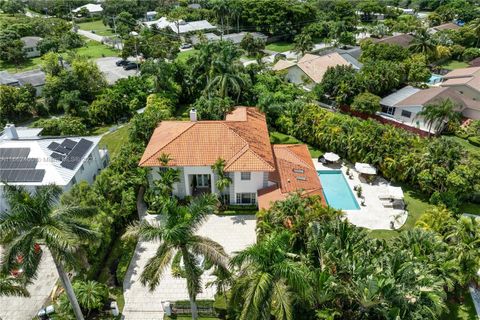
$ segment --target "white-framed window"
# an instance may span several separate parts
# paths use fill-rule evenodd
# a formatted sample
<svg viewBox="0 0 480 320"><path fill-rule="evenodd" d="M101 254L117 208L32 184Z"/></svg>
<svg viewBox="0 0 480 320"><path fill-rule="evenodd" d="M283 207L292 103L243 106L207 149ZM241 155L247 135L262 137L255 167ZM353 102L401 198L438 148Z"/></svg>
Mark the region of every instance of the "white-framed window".
<svg viewBox="0 0 480 320"><path fill-rule="evenodd" d="M210 179L210 175L206 174L197 174L196 177L196 186L199 187L209 187L210 185L209 181Z"/></svg>
<svg viewBox="0 0 480 320"><path fill-rule="evenodd" d="M251 172L241 172L241 180L251 180Z"/></svg>
<svg viewBox="0 0 480 320"><path fill-rule="evenodd" d="M236 196L236 203L242 205L256 204L256 193L237 193Z"/></svg>
<svg viewBox="0 0 480 320"><path fill-rule="evenodd" d="M382 106L382 113L389 115L392 115L392 117L395 113L396 108L395 107L387 106Z"/></svg>

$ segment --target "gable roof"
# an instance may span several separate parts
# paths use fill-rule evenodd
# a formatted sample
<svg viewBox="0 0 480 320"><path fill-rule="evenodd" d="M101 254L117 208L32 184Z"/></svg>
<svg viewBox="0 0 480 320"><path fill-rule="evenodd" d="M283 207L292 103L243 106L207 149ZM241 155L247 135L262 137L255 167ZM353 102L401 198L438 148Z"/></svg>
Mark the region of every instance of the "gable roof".
<svg viewBox="0 0 480 320"><path fill-rule="evenodd" d="M289 144L285 145L273 145L274 156L277 170L270 174L269 179L277 184L258 191L258 197L259 209L268 209L272 202L286 199L291 193L302 190L303 195L319 195L325 205L322 188L317 172L311 158L310 154L306 145L300 144Z"/></svg>
<svg viewBox="0 0 480 320"><path fill-rule="evenodd" d="M468 68L463 68L454 70L448 73L444 76L444 80L441 85L446 86L465 85L470 87L475 90L480 92L480 67L470 67Z"/></svg>
<svg viewBox="0 0 480 320"><path fill-rule="evenodd" d="M434 29L438 31L447 30L459 29L460 28L457 24L449 22L450 23L446 23L436 26L432 27L432 29Z"/></svg>
<svg viewBox="0 0 480 320"><path fill-rule="evenodd" d="M381 99L380 104L384 106L392 107L397 105L400 102L411 96L417 92L422 90L411 86L406 86L389 95Z"/></svg>
<svg viewBox="0 0 480 320"><path fill-rule="evenodd" d="M403 100L394 105L400 107L423 106L435 103L445 99L450 99L462 109L466 107L476 109L480 109L480 102L471 99L458 93L457 91L451 88L447 87L431 87L424 90L420 90Z"/></svg>
<svg viewBox="0 0 480 320"><path fill-rule="evenodd" d="M271 172L275 170L275 166L266 123L265 116L254 107L238 107L222 121L164 121L160 123L154 132L140 161L140 166L147 167L160 166L159 157L164 153L170 155L171 159L168 166L212 166L218 158L223 158L226 162L225 171L264 171Z"/></svg>
<svg viewBox="0 0 480 320"><path fill-rule="evenodd" d="M461 68L453 70L449 72L443 76L443 79L447 79L463 77L472 77L476 75L480 75L480 67L470 67L466 68Z"/></svg>

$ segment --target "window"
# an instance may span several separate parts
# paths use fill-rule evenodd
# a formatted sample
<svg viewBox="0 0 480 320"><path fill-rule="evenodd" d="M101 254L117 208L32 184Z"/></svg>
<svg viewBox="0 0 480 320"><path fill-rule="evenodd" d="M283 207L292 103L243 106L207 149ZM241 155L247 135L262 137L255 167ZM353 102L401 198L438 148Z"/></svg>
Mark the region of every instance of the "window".
<svg viewBox="0 0 480 320"><path fill-rule="evenodd" d="M401 115L403 117L410 118L412 113L410 111L402 110Z"/></svg>
<svg viewBox="0 0 480 320"><path fill-rule="evenodd" d="M251 180L251 172L241 172L241 180Z"/></svg>
<svg viewBox="0 0 480 320"><path fill-rule="evenodd" d="M239 204L249 205L250 204L256 204L256 193L237 193L236 196L236 203Z"/></svg>
<svg viewBox="0 0 480 320"><path fill-rule="evenodd" d="M197 174L196 177L196 187L210 187L210 175L206 174Z"/></svg>
<svg viewBox="0 0 480 320"><path fill-rule="evenodd" d="M392 117L395 113L396 108L395 107L387 106L382 106L382 113L389 115L392 115Z"/></svg>

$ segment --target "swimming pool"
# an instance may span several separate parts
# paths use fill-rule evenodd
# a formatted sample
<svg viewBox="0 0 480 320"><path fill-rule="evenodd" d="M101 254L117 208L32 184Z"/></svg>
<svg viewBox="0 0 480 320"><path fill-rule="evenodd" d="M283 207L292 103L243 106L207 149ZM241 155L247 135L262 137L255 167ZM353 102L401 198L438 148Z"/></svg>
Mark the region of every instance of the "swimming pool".
<svg viewBox="0 0 480 320"><path fill-rule="evenodd" d="M432 74L427 83L427 84L432 85L434 85L440 83L442 81L443 77L442 75L434 74Z"/></svg>
<svg viewBox="0 0 480 320"><path fill-rule="evenodd" d="M360 207L356 200L354 195L344 175L341 170L321 170L317 172L321 182L325 198L328 205L336 209L347 210L359 210Z"/></svg>

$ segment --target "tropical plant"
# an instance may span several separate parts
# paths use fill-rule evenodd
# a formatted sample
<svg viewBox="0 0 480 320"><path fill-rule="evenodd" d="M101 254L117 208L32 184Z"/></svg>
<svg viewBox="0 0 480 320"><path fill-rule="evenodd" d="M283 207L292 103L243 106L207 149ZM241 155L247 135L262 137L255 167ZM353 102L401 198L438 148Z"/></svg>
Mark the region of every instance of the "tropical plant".
<svg viewBox="0 0 480 320"><path fill-rule="evenodd" d="M428 104L423 107L422 111L417 114L419 116L423 116L428 127L428 131L431 132L432 126L435 133L440 134L445 124L451 121L459 120L461 117L460 112L456 111L457 107L451 99L445 99L437 103Z"/></svg>
<svg viewBox="0 0 480 320"><path fill-rule="evenodd" d="M4 188L7 201L10 209L0 215L0 234L5 242L4 268L9 271L18 261L21 256L21 264L27 278L36 278L38 267L42 254L41 244L49 249L62 284L72 305L77 320L83 320L83 315L72 287L66 268L77 268L80 262L78 249L81 244L94 239L96 234L82 219L94 213L93 209L69 205L57 205L56 203L62 191L60 187L52 185L37 188L35 193L31 194L23 188L6 185Z"/></svg>
<svg viewBox="0 0 480 320"><path fill-rule="evenodd" d="M295 37L294 42L294 51L299 54L303 55L307 52L311 51L314 47L314 43L312 38L310 34L303 32L301 33Z"/></svg>
<svg viewBox="0 0 480 320"><path fill-rule="evenodd" d="M227 267L228 257L221 245L207 237L200 236L195 234L207 217L215 211L217 202L216 195L207 194L195 198L186 206L180 205L177 200L173 199L168 200L165 206L165 212L161 224L145 220L130 226L124 236L125 238L135 237L143 241L160 241L160 244L154 256L150 258L141 275L140 279L143 285L148 285L149 289L153 290L158 286L167 267L178 261L177 266L183 266L180 275L186 278L189 297L191 305L192 319L198 319L196 300L197 294L202 291L202 285L201 276L204 270L199 257L203 257L208 264L223 268Z"/></svg>
<svg viewBox="0 0 480 320"><path fill-rule="evenodd" d="M232 179L226 174L224 170L226 163L225 159L220 158L216 160L216 161L211 167L215 174L216 175L215 180L215 185L216 187L219 191L222 203L226 202L225 201L225 196L223 193L224 190L229 187L232 182Z"/></svg>
<svg viewBox="0 0 480 320"><path fill-rule="evenodd" d="M232 258L231 266L238 268L238 277L232 288L232 302L240 307L241 311L238 319L242 320L247 319L271 319L272 315L277 319L287 320L294 319L294 314L292 306L295 300L308 300L312 293L309 281L309 275L307 267L301 260L300 256L289 251L289 235L286 231L281 233L269 235L260 242L245 249Z"/></svg>
<svg viewBox="0 0 480 320"><path fill-rule="evenodd" d="M14 296L29 297L30 295L28 291L25 286L24 280L20 278L16 277L6 274L0 273L0 296Z"/></svg>
<svg viewBox="0 0 480 320"><path fill-rule="evenodd" d="M428 57L432 56L435 52L436 51L436 47L433 41L432 42L431 36L426 29L421 29L416 32L412 41L410 44L409 48L412 52L416 53L420 53L424 54Z"/></svg>

